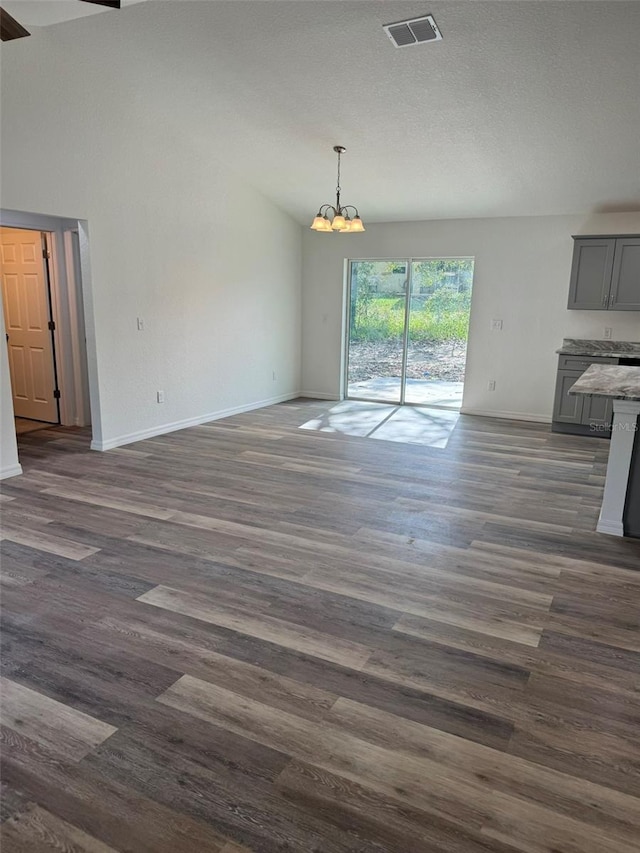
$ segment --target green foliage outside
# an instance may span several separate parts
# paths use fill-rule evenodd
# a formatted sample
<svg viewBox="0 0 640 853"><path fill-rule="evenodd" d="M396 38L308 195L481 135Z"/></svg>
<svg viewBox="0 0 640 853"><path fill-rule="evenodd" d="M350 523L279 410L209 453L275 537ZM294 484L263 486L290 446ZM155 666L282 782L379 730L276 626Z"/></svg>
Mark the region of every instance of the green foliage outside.
<svg viewBox="0 0 640 853"><path fill-rule="evenodd" d="M412 272L413 283L409 324L411 341L456 342L467 342L473 265L472 259L445 259L414 262ZM397 263L359 261L352 264L350 331L351 341L375 341L402 338L404 332L406 277L391 274Z"/></svg>

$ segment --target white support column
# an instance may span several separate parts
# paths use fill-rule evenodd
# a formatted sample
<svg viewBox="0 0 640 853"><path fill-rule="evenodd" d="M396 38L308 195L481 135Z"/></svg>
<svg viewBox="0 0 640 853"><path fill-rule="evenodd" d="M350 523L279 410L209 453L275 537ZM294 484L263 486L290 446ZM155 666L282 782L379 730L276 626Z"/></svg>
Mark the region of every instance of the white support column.
<svg viewBox="0 0 640 853"><path fill-rule="evenodd" d="M638 415L640 415L640 401L621 400L613 399L614 415L603 501L597 527L598 532L619 536L624 536L623 516L635 437L638 429Z"/></svg>

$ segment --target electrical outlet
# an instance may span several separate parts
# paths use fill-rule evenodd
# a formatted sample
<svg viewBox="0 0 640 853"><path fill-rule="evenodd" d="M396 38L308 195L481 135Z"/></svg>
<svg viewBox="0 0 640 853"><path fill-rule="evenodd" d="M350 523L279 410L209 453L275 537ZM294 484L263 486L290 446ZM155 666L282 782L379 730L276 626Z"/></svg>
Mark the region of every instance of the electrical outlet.
<svg viewBox="0 0 640 853"><path fill-rule="evenodd" d="M144 329L144 319L138 316L137 321L137 327L138 331L143 331Z"/></svg>
<svg viewBox="0 0 640 853"><path fill-rule="evenodd" d="M487 389L490 391L495 391L496 389L496 381L494 380L489 380L487 385Z"/></svg>
<svg viewBox="0 0 640 853"><path fill-rule="evenodd" d="M494 331L502 331L503 327L503 320L501 319L492 319L491 324L491 330Z"/></svg>
<svg viewBox="0 0 640 853"><path fill-rule="evenodd" d="M605 327L604 330L604 339L607 340L611 340L612 338L612 327Z"/></svg>
<svg viewBox="0 0 640 853"><path fill-rule="evenodd" d="M158 389L157 394L157 401L159 404L165 402L165 396L164 391Z"/></svg>

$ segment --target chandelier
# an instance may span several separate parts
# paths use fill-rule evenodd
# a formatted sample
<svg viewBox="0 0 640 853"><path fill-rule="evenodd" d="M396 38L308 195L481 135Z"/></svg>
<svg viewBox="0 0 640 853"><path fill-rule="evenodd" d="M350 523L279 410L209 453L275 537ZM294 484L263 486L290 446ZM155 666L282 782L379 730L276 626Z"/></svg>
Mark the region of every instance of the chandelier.
<svg viewBox="0 0 640 853"><path fill-rule="evenodd" d="M357 209L351 205L341 205L340 200L341 189L340 184L340 173L341 155L346 149L342 146L337 145L332 148L336 153L338 158L337 173L336 200L335 206L330 204L322 204L310 227L313 230L323 232L337 231L341 233L363 232L365 229ZM352 217L349 211L353 211L356 214Z"/></svg>

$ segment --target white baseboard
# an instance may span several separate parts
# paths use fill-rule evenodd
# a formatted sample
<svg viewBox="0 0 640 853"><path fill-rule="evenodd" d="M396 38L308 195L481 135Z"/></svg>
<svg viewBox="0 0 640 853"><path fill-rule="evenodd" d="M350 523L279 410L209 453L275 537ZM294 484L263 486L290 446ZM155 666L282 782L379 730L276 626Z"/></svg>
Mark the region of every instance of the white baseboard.
<svg viewBox="0 0 640 853"><path fill-rule="evenodd" d="M552 420L550 416L531 413L512 412L501 410L485 410L463 407L460 414L467 415L471 415L501 419L525 421L550 424Z"/></svg>
<svg viewBox="0 0 640 853"><path fill-rule="evenodd" d="M329 394L324 392L306 391L301 391L298 396L304 398L332 401L339 402L340 398L333 394Z"/></svg>
<svg viewBox="0 0 640 853"><path fill-rule="evenodd" d="M624 536L624 530L622 522L599 519L596 529L598 533L603 533L620 537Z"/></svg>
<svg viewBox="0 0 640 853"><path fill-rule="evenodd" d="M301 394L294 392L239 406L217 411L199 416L161 425L100 441L93 440L90 446L92 450L105 451L150 438L206 423L242 413L298 398Z"/></svg>
<svg viewBox="0 0 640 853"><path fill-rule="evenodd" d="M2 480L21 475L23 472L22 467L19 463L15 465L0 469L0 480Z"/></svg>

